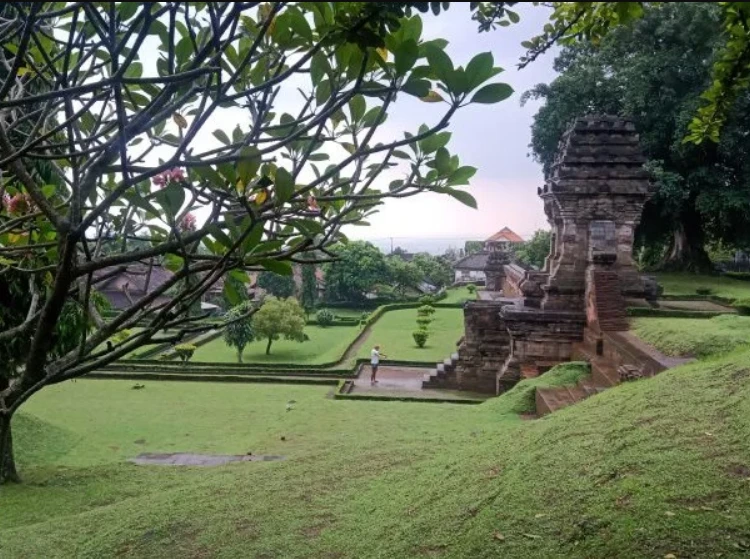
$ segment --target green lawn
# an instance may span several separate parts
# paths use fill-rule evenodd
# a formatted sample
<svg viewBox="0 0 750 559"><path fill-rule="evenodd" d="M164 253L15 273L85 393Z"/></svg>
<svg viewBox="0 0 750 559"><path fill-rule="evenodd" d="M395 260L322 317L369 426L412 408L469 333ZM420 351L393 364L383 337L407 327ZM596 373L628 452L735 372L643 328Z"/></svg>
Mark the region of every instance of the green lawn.
<svg viewBox="0 0 750 559"><path fill-rule="evenodd" d="M476 298L476 293L475 295L471 295L466 287L460 287L456 288L452 288L447 290L447 297L439 303L450 303L448 304L463 303Z"/></svg>
<svg viewBox="0 0 750 559"><path fill-rule="evenodd" d="M149 382L143 390L133 391L129 382L84 380L50 387L31 399L14 425L24 485L0 488L0 556L18 558L121 557L338 558L588 558L741 557L750 537L747 520L750 514L750 388L747 352L720 360L695 363L650 379L617 387L539 421L521 421L508 412L525 410L531 394L520 389L478 406L336 401L326 398L329 388ZM284 462L246 463L208 469L142 468L123 461L142 452L277 453L288 458ZM288 400L296 400L293 411L285 411Z"/></svg>
<svg viewBox="0 0 750 559"><path fill-rule="evenodd" d="M750 298L750 282L743 281L716 275L678 274L670 273L653 274L664 288L664 295L696 295L696 289L705 288L711 289L713 295L733 299Z"/></svg>
<svg viewBox="0 0 750 559"><path fill-rule="evenodd" d="M450 356L456 349L456 343L463 335L463 309L448 309L438 308L434 316L434 321L429 328L431 336L425 348L419 349L413 340L412 333L416 330L417 309L411 309L392 311L385 314L376 322L366 344L360 349L359 358L369 358L372 347L377 344L381 346L381 351L387 355L388 359L432 363L441 361Z"/></svg>
<svg viewBox="0 0 750 559"><path fill-rule="evenodd" d="M265 355L267 341L257 341L248 345L244 352L244 363L285 363L305 365L332 363L340 359L349 345L360 332L360 328L356 326L335 326L323 328L309 324L305 329L305 333L309 336L310 340L303 343L284 340L279 340L273 343L270 355ZM203 362L236 363L237 359L235 350L227 346L221 337L198 348L192 361Z"/></svg>
<svg viewBox="0 0 750 559"><path fill-rule="evenodd" d="M709 319L655 318L640 318L633 321L632 327L635 334L667 355L683 357L703 357L731 352L739 347L750 345L750 317L731 315L724 315Z"/></svg>

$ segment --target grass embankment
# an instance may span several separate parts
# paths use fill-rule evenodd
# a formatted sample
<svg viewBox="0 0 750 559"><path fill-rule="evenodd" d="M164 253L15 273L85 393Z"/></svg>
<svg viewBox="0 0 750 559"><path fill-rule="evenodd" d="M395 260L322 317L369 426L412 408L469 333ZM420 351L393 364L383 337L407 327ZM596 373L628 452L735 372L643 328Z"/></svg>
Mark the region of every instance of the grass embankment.
<svg viewBox="0 0 750 559"><path fill-rule="evenodd" d="M447 297L439 302L442 303L453 304L460 303L464 303L464 302L476 299L476 293L472 295L466 287L458 287L447 290Z"/></svg>
<svg viewBox="0 0 750 559"><path fill-rule="evenodd" d="M81 381L50 387L31 399L15 428L25 485L0 488L0 557L158 557L413 558L664 557L739 557L750 541L750 373L747 368L750 352L672 370L650 379L617 387L537 421L523 421L506 412L526 406L513 392L479 406L334 401L326 398L327 388L174 383L151 383L135 392L126 381ZM122 461L141 452L278 453L287 457L285 462L236 464L212 469L139 468ZM286 401L298 402L287 412Z"/></svg>
<svg viewBox="0 0 750 559"><path fill-rule="evenodd" d="M750 282L738 280L717 275L706 275L679 273L660 273L654 275L659 283L664 287L664 294L674 296L695 296L698 289L711 289L711 295L731 299L743 299L750 298Z"/></svg>
<svg viewBox="0 0 750 559"><path fill-rule="evenodd" d="M738 348L750 345L750 317L731 315L723 315L711 319L653 318L645 318L635 319L632 323L632 330L638 337L657 348L666 355L680 357L704 357L728 353Z"/></svg>
<svg viewBox="0 0 750 559"><path fill-rule="evenodd" d="M429 327L430 337L424 349L417 347L412 335L417 328L416 322L418 314L416 309L397 310L386 313L375 323L366 344L360 350L358 357L368 359L373 345L381 345L381 351L391 360L433 363L444 360L456 351L456 343L464 334L463 309L454 309L438 308L433 316L434 320Z"/></svg>
<svg viewBox="0 0 750 559"><path fill-rule="evenodd" d="M249 344L245 349L242 362L255 364L286 363L304 365L316 365L336 362L341 358L346 349L360 333L361 329L357 326L333 326L324 328L314 325L309 325L304 329L310 340L302 343L284 340L280 340L273 342L270 355L265 355L267 340L259 340ZM236 350L227 346L222 336L200 347L196 350L192 361L200 362L237 363Z"/></svg>

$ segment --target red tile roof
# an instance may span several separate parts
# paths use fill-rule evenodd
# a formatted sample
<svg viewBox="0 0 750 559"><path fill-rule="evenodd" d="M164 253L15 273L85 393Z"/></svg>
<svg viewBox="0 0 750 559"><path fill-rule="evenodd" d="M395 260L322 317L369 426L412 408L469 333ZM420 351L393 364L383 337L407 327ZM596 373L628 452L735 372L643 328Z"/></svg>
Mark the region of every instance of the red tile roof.
<svg viewBox="0 0 750 559"><path fill-rule="evenodd" d="M503 228L503 229L486 240L485 242L502 242L521 243L525 241L518 235L507 227Z"/></svg>

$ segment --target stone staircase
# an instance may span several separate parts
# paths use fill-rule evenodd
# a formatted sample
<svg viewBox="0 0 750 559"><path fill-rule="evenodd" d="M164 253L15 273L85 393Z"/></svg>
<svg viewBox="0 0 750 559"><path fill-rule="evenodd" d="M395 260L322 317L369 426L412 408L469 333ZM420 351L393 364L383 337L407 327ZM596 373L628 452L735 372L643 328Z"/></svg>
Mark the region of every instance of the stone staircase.
<svg viewBox="0 0 750 559"><path fill-rule="evenodd" d="M459 354L457 351L441 363L437 364L437 368L424 375L422 385L422 389L434 389L438 388L447 389L451 389L456 388L456 370L459 360Z"/></svg>
<svg viewBox="0 0 750 559"><path fill-rule="evenodd" d="M652 376L673 366L681 364L679 360L670 359L626 332L612 332L597 336L587 330L583 342L574 345L572 361L586 361L590 366L590 375L583 378L574 386L536 389L536 415L540 417L575 403L619 384L623 378L633 379Z"/></svg>

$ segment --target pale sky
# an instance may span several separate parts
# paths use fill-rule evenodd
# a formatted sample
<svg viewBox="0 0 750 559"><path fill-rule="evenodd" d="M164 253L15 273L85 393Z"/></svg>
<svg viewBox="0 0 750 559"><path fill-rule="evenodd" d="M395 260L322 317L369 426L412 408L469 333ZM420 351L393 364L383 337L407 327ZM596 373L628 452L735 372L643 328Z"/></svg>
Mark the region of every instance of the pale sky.
<svg viewBox="0 0 750 559"><path fill-rule="evenodd" d="M536 229L548 227L536 189L543 184L542 168L529 157L530 129L538 104L532 101L520 107L520 95L538 83L551 81L555 76L552 65L554 55L549 53L522 71L515 67L524 50L519 44L540 32L548 16L544 9L522 4L517 5L521 23L479 35L476 23L469 18L468 4L453 3L448 13L437 18L425 16L424 39L444 38L450 42L446 50L457 65L465 65L475 53L491 51L497 64L506 70L494 79L508 83L515 89L515 94L507 100L495 105L474 105L460 110L451 123L449 130L454 133L449 149L460 156L462 164L475 166L479 169L468 189L477 200L480 209L474 210L444 195L422 194L410 199L388 200L377 215L370 219L371 226L351 228L346 232L353 239L384 239L395 236L397 245L400 238L484 239L506 225L525 238L531 236ZM410 109L406 114L393 112L386 126L399 130L414 130L423 122L430 121L430 117ZM424 112L430 111L430 106L425 104Z"/></svg>

